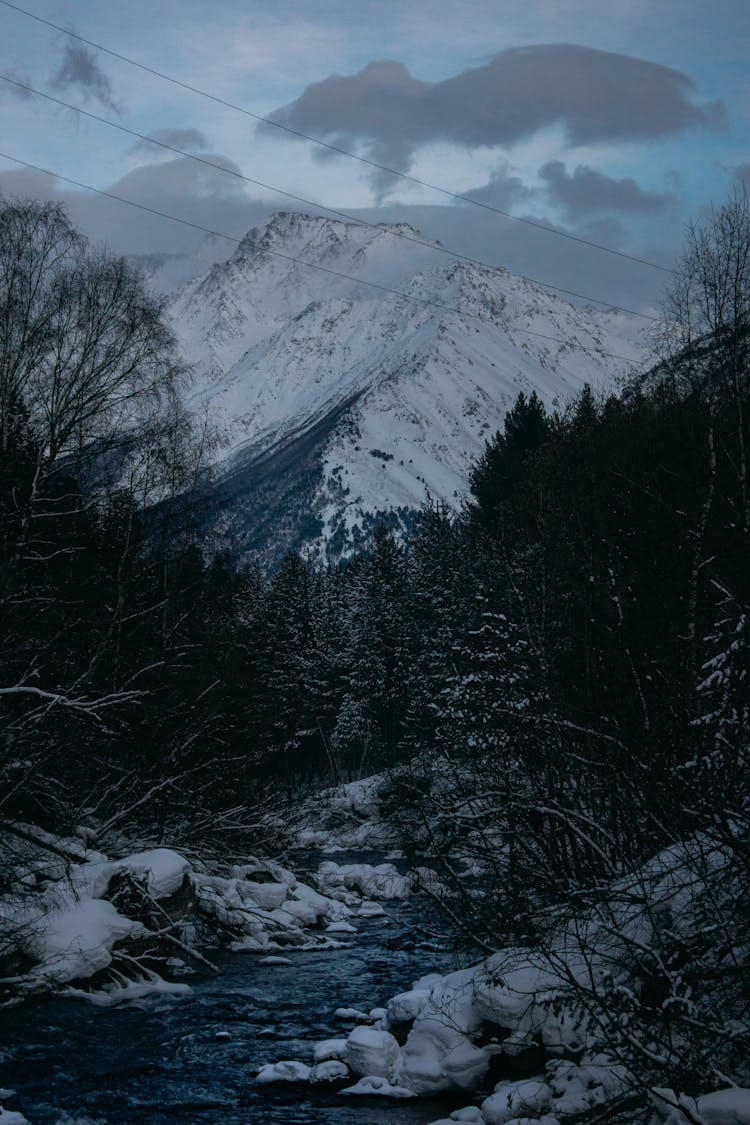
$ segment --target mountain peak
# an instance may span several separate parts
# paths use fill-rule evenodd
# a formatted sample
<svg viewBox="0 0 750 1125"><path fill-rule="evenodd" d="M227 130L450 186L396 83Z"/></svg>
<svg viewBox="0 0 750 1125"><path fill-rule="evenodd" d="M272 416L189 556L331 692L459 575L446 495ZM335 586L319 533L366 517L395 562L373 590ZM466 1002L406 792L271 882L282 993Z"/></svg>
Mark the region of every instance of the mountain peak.
<svg viewBox="0 0 750 1125"><path fill-rule="evenodd" d="M464 496L469 469L520 393L536 391L549 406L563 402L589 381L597 389L613 386L628 366L607 353L639 359L638 331L632 317L583 309L507 272L448 259L408 224L379 224L377 228L296 212L279 212L248 232L233 257L181 293L172 306L175 329L197 373L195 401L207 405L224 441L216 474L232 480L230 524L245 546L258 545L247 529L263 508L264 527L276 527L280 546L306 546L324 553L351 550L378 515L400 522L429 495L454 506Z"/></svg>

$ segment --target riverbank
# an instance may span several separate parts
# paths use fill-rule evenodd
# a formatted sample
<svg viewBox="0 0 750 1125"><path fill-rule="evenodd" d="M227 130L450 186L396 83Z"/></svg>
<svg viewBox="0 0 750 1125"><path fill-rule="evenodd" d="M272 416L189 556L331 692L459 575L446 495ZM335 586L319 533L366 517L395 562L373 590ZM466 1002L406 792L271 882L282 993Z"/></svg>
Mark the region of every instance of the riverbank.
<svg viewBox="0 0 750 1125"><path fill-rule="evenodd" d="M133 1002L104 1008L44 997L0 1013L0 1084L16 1088L17 1096L6 1101L6 1108L22 1111L32 1125L175 1125L180 1122L196 1125L283 1125L390 1125L394 1121L393 1104L376 1099L345 1099L325 1086L256 1086L254 1078L259 1068L279 1058L311 1056L316 1040L349 1034L353 1023L334 1014L339 1006L370 1010L375 997L386 998L426 972L444 972L456 966L451 951L434 949L439 917L428 912L422 899L416 913L413 900L384 902L381 916L358 919L356 935L343 935L339 947L329 951L289 950L284 956L289 963L264 964L264 955L211 951L220 974L189 976L191 992L177 999L156 995ZM450 1095L399 1107L398 1123L416 1125L457 1108L461 1096Z"/></svg>
<svg viewBox="0 0 750 1125"><path fill-rule="evenodd" d="M6 1068L0 1084L17 1088L19 1111L40 1125L124 1125L128 1122L297 1122L432 1125L579 1125L600 1120L655 1125L750 1125L747 1065L728 1028L724 1052L739 1086L692 1094L638 1081L626 1051L658 1049L638 1020L641 1005L653 1009L655 985L669 986L662 1014L670 1036L677 1026L669 1008L683 997L695 1017L706 1002L680 974L679 965L660 961L663 933L674 943L688 940L719 893L730 896L726 850L707 837L696 837L660 853L571 917L560 916L542 941L528 947L511 946L468 966L457 964L446 945L446 921L432 909L430 895L413 900L421 885L436 889L434 872L408 870L376 853L344 852L347 839L361 845L367 820L380 823L373 788L357 784L330 804L347 822L330 850L297 853L310 872L303 877L273 861L253 859L221 870L161 848L110 859L76 840L37 840L35 847L49 853L19 901L27 912L18 947L37 956L14 995L28 1000L0 1018L0 1049ZM94 1014L45 997L49 994L92 1001ZM325 846L331 825L308 841ZM104 925L114 910L118 924Z"/></svg>

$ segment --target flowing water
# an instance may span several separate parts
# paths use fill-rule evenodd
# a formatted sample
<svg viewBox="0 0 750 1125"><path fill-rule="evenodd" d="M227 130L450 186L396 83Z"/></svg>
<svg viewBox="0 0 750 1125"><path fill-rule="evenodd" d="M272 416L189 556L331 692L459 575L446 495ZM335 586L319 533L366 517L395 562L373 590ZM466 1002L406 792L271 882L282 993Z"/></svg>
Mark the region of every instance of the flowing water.
<svg viewBox="0 0 750 1125"><path fill-rule="evenodd" d="M342 1096L316 1086L254 1086L251 1076L261 1064L290 1058L310 1063L313 1043L324 1038L345 1036L350 1027L334 1019L333 1012L339 1005L369 1010L426 973L454 968L453 955L424 947L425 933L415 929L415 918L425 925L425 905L421 896L409 903L385 904L387 919L356 920L359 933L340 951L289 953L292 965L262 965L255 955L221 953L213 957L222 970L219 976L191 978L192 995L99 1009L77 1000L45 1000L0 1012L0 1086L13 1087L18 1095L4 1105L22 1111L33 1125L174 1125L178 1123L225 1125L308 1125L424 1125L466 1102L467 1098L399 1101Z"/></svg>

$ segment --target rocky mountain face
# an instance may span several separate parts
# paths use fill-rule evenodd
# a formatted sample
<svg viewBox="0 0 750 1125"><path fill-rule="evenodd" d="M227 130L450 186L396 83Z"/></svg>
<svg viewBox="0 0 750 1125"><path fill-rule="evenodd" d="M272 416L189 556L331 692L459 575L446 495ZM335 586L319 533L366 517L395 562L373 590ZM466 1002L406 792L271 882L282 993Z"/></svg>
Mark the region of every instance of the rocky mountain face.
<svg viewBox="0 0 750 1125"><path fill-rule="evenodd" d="M428 497L456 506L465 494L468 470L520 392L536 391L548 406L562 404L588 381L597 389L611 385L641 358L640 324L628 315L577 306L500 268L487 268L451 258L406 225L373 228L296 213L280 213L249 231L232 255L183 287L171 302L172 319L186 358L197 372L191 403L208 415L221 440L210 502L243 552L260 551L268 558L291 546L332 558L354 551L378 519L403 528Z"/></svg>

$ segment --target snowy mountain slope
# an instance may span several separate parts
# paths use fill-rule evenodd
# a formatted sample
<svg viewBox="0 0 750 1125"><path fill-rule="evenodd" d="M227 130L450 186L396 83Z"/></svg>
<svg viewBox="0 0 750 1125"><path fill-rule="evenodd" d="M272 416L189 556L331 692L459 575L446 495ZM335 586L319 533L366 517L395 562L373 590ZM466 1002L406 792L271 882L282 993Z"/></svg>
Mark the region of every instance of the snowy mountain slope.
<svg viewBox="0 0 750 1125"><path fill-rule="evenodd" d="M234 254L185 287L172 302L172 316L185 356L196 367L195 406L207 404L223 442L219 469L234 531L257 515L259 498L268 505L275 473L293 474L304 449L304 470L292 490L308 530L293 545L346 547L375 513L418 508L428 495L454 505L465 492L468 469L521 390L536 391L548 405L562 403L589 381L597 389L610 385L640 359L639 326L631 316L579 307L507 272L470 265L405 239L422 237L407 226L374 229L328 219L282 212L249 232ZM348 275L384 287L376 290L341 275ZM294 258L320 267L312 270Z"/></svg>

